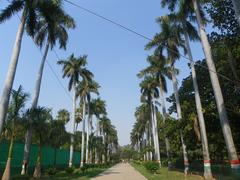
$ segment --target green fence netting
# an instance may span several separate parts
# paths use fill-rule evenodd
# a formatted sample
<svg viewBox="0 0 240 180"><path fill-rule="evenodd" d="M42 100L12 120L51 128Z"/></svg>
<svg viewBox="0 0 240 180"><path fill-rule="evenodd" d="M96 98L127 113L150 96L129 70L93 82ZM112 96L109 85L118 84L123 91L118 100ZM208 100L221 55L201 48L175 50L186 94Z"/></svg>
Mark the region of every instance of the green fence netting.
<svg viewBox="0 0 240 180"><path fill-rule="evenodd" d="M52 166L53 168L55 156L56 158L56 167L60 169L60 168L64 168L68 166L69 156L69 150L61 149L55 149L49 146L43 146L42 149L42 162L41 160L42 165L42 169L46 169ZM24 145L23 143L19 143L15 142L13 148L13 152L11 164L11 168L12 174L20 174L22 165L23 155ZM0 143L0 174L2 174L4 170L7 158L9 146L9 142L5 141L4 141ZM29 161L29 165L28 172L31 173L33 172L36 163L38 150L38 146L36 145L31 145ZM79 166L80 162L80 152L75 151L73 155L73 165L75 166Z"/></svg>

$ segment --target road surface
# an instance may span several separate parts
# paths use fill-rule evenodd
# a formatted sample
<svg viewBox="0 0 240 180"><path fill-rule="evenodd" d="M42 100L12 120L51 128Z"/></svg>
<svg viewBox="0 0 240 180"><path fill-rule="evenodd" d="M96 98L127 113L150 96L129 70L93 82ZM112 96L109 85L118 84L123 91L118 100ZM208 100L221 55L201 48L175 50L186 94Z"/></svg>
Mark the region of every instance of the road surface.
<svg viewBox="0 0 240 180"><path fill-rule="evenodd" d="M120 163L108 169L99 175L94 178L91 179L93 180L146 180L146 178L133 168L130 164L126 163Z"/></svg>

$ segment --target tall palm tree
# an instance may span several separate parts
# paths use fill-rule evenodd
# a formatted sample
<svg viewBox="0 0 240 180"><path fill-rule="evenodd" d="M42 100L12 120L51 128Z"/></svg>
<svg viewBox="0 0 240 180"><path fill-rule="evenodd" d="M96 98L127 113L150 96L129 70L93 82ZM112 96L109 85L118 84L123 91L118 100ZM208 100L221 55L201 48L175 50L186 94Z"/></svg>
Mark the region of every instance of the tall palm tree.
<svg viewBox="0 0 240 180"><path fill-rule="evenodd" d="M109 131L111 127L110 128L111 124L110 119L108 117L104 116L100 118L99 127L100 125L100 135L102 136L103 142L103 148L102 159L102 163L105 163L106 161L106 148L107 150L106 144L107 134Z"/></svg>
<svg viewBox="0 0 240 180"><path fill-rule="evenodd" d="M167 91L166 77L170 78L170 69L167 65L166 67L166 58L161 54L157 54L157 52L155 52L155 54L148 57L147 60L148 61L150 65L139 73L138 76L140 78L147 75L152 75L157 78L158 85L160 92L161 104L162 108L163 118L164 123L167 116L166 108L165 104L164 93L168 92ZM167 137L165 135L165 141L166 149L168 160L168 167L170 170L171 166L171 154L169 141Z"/></svg>
<svg viewBox="0 0 240 180"><path fill-rule="evenodd" d="M88 127L89 135L86 136L90 136L89 137L87 141L87 145L85 145L89 147L89 162L86 163L92 163L93 161L93 149L92 142L94 138L93 129L94 129L93 126L93 122L94 108L93 99L90 99L90 101L87 106L89 108L88 111L88 116L89 120L88 118L89 123L88 121L89 129Z"/></svg>
<svg viewBox="0 0 240 180"><path fill-rule="evenodd" d="M141 96L142 101L146 101L148 104L150 108L151 117L151 122L150 122L152 126L151 128L152 130L153 141L154 143L155 157L161 167L160 151L159 146L159 141L157 128L157 124L155 107L154 102L153 104L154 98L159 98L159 92L157 88L157 85L156 78L151 76L146 76L142 82L140 84L141 89L142 97Z"/></svg>
<svg viewBox="0 0 240 180"><path fill-rule="evenodd" d="M197 21L199 33L206 60L209 71L211 82L213 89L216 102L223 134L228 152L229 159L230 161L231 167L233 170L238 169L239 171L240 167L240 163L232 136L231 128L230 127L228 118L224 101L219 81L217 74L216 68L212 57L212 53L211 48L205 29L205 24L203 20L204 18L204 14L202 10L198 0L185 0L187 5L188 5L189 9L193 9L195 13ZM162 0L163 6L169 5L167 6L171 9L174 10L178 4L178 0L174 0L170 1L166 0Z"/></svg>
<svg viewBox="0 0 240 180"><path fill-rule="evenodd" d="M205 26L202 19L200 8L200 6L197 0L192 0L193 6L196 14L199 31L200 36L202 44L205 54L207 63L209 70L211 82L212 84L215 97L218 111L221 125L222 127L224 137L228 152L231 168L234 169L240 170L240 163L232 136L231 128L230 127L228 118L224 101L219 81L218 77L216 73L216 68L212 57L212 53L210 44L205 30Z"/></svg>
<svg viewBox="0 0 240 180"><path fill-rule="evenodd" d="M140 153L142 151L140 150L144 150L141 147L141 143L139 142L143 141L145 131L147 123L148 122L150 122L152 117L151 113L150 108L147 102L143 102L140 106L136 108L135 114L136 122L134 126L133 133L133 134L137 135L137 143L139 150ZM133 141L132 143L134 143Z"/></svg>
<svg viewBox="0 0 240 180"><path fill-rule="evenodd" d="M6 8L1 11L0 16L0 24L6 21L9 19L15 14L22 11L22 13L15 41L13 48L12 54L9 65L2 94L0 101L0 134L2 131L2 126L5 120L8 108L10 95L15 76L16 71L20 52L21 48L22 39L24 32L25 27L28 34L33 37L36 31L36 23L39 17L41 17L49 23L49 17L58 9L57 11L61 11L53 0L45 1L40 1L18 0L11 0Z"/></svg>
<svg viewBox="0 0 240 180"><path fill-rule="evenodd" d="M80 97L80 102L81 102L83 106L82 119L82 144L81 157L81 161L80 166L82 167L84 163L84 155L85 149L84 151L85 139L85 125L86 107L86 103L88 103L89 104L91 100L91 93L96 93L97 95L99 86L95 81L91 80L93 79L86 80L88 79L85 79L78 83L76 95L78 97ZM88 161L88 142L87 142L86 142L86 162ZM88 114L90 114L90 110L88 106ZM88 121L88 126L86 127L89 127L89 118ZM89 138L89 137L87 136L87 141L90 139ZM87 135L88 135L89 135L89 132L87 130Z"/></svg>
<svg viewBox="0 0 240 180"><path fill-rule="evenodd" d="M117 131L116 130L114 126L112 125L110 125L110 127L106 135L107 135L106 142L107 146L106 161L109 162L111 161L111 155L115 148L117 149L118 143Z"/></svg>
<svg viewBox="0 0 240 180"><path fill-rule="evenodd" d="M179 99L178 88L176 76L177 72L174 66L176 60L180 58L179 49L177 48L182 47L185 49L184 46L183 41L179 33L177 26L172 23L167 16L161 16L163 17L159 18L157 22L159 23L161 30L161 32L155 35L153 40L146 45L146 49L152 49L150 48L156 47L155 53L156 52L160 54L162 53L164 49L166 49L167 55L167 60L170 65L171 71L171 77L173 84L174 93L176 102L177 115L179 120L183 119L182 118L181 107ZM181 129L180 131L181 141L182 145L184 161L184 166L185 166L184 170L185 174L188 174L189 169L189 165L187 153L186 146Z"/></svg>
<svg viewBox="0 0 240 180"><path fill-rule="evenodd" d="M169 15L170 20L177 24L178 24L179 30L182 35L183 35L185 43L186 51L189 57L193 83L196 107L200 127L201 137L202 146L203 150L204 168L204 177L207 179L211 179L212 177L210 159L207 136L206 131L204 118L202 110L202 106L201 102L197 80L197 77L195 69L194 62L190 46L190 40L199 40L199 37L197 31L190 21L188 21L189 17L193 20L195 19L196 21L196 17L193 15L193 11L190 11L188 6L186 5L186 1L181 1L179 4L178 11Z"/></svg>
<svg viewBox="0 0 240 180"><path fill-rule="evenodd" d="M102 161L103 159L103 163L108 162L110 161L111 145L112 143L116 143L117 139L117 131L116 131L114 126L111 123L111 121L108 117L104 116L100 119L100 131L102 135L103 139L103 144L104 148L103 155Z"/></svg>
<svg viewBox="0 0 240 180"><path fill-rule="evenodd" d="M87 111L88 116L87 123L87 130L86 130L87 132L86 137L87 135L86 140L86 163L88 163L89 159L88 161L89 153L89 137L90 131L92 128L92 114L93 114L91 109L92 107L91 97L91 93L95 93L95 94L99 95L98 89L100 88L100 87L97 82L96 82L93 80L88 83L88 88L89 88L87 96L87 109L88 113Z"/></svg>
<svg viewBox="0 0 240 180"><path fill-rule="evenodd" d="M75 119L76 103L77 95L76 97L77 85L79 82L80 78L88 80L93 76L92 73L85 68L87 61L86 62L87 57L86 55L78 57L79 58L74 57L74 54L73 54L66 59L68 60L64 60L58 61L58 64L63 65L63 78L67 77L68 78L70 79L69 82L68 86L69 92L72 88L73 90L73 104L72 123L73 123L72 130L71 140L70 151L69 164L70 168L72 166L73 150L73 146L75 130Z"/></svg>
<svg viewBox="0 0 240 180"><path fill-rule="evenodd" d="M59 43L59 47L65 49L66 49L66 45L68 38L68 36L67 29L75 27L75 23L73 19L62 11L61 12L57 12L52 14L51 19L51 23L48 23L45 19L41 18L39 22L37 24L37 28L35 36L35 41L37 45L41 48L42 48L44 43L46 44L44 52L39 69L36 80L35 87L33 94L32 101L32 108L36 108L37 106L40 93L42 79L44 67L48 52L50 46L52 50L55 45L57 40ZM23 165L27 164L29 156L31 141L32 133L32 129L30 125L30 129L27 130L25 142L23 161L22 172L21 174L24 174L26 167ZM61 6L61 3L57 5Z"/></svg>
<svg viewBox="0 0 240 180"><path fill-rule="evenodd" d="M232 3L235 11L237 22L238 20L239 26L240 24L240 2L237 0L232 0Z"/></svg>
<svg viewBox="0 0 240 180"><path fill-rule="evenodd" d="M92 102L93 106L92 108L93 112L96 117L97 122L96 125L97 126L96 129L96 136L99 137L100 128L99 124L99 120L102 115L107 115L106 109L106 105L105 101L104 101L99 98L95 99L93 99ZM97 154L96 152L95 154L95 163L98 163L99 161L99 159ZM96 150L95 148L95 153L96 151Z"/></svg>
<svg viewBox="0 0 240 180"><path fill-rule="evenodd" d="M9 133L11 138L10 143L9 149L7 162L5 168L2 178L4 180L10 180L11 178L11 161L12 157L13 147L14 140L18 132L17 131L18 129L16 128L17 124L18 123L23 119L21 115L22 115L22 111L25 105L29 95L24 92L23 91L22 86L19 86L18 90L12 90L12 99L10 102L10 104L7 118L6 125L8 127L5 127Z"/></svg>

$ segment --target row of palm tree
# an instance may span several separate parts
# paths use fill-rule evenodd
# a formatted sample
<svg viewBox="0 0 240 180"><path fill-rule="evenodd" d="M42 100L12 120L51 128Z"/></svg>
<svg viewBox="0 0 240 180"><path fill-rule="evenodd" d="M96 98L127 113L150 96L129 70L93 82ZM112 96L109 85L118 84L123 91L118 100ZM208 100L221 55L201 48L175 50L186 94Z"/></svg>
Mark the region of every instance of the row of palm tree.
<svg viewBox="0 0 240 180"><path fill-rule="evenodd" d="M101 136L102 140L102 146L109 145L117 141L117 134L114 126L111 125L111 121L106 117L106 105L104 101L99 98L95 99L92 99L92 94L99 95L98 89L101 87L93 79L93 74L86 68L87 62L87 57L86 55L76 58L73 54L65 60L58 61L58 64L63 65L63 78L69 78L69 90L73 89L73 112L72 119L73 127L72 132L70 152L69 167L72 166L74 135L78 125L81 121L82 125L82 131L81 154L81 158L80 167L83 167L84 163L90 163L93 158L93 147L90 148L90 136L94 137L92 130L93 130L92 121L93 115L95 115L97 120L96 131L96 137ZM95 153L95 162L98 163L100 158L97 153L97 149L94 149ZM106 162L106 155L107 155L103 149L102 156L102 163ZM76 108L76 104L79 97L79 108ZM113 147L106 147L109 152ZM117 143L115 143L114 148L117 148ZM87 129L86 126L86 119L87 121ZM112 141L109 142L110 138ZM75 113L78 112L78 114Z"/></svg>
<svg viewBox="0 0 240 180"><path fill-rule="evenodd" d="M33 176L37 178L41 177L41 166L42 146L46 144L51 144L55 149L55 151L66 142L67 138L67 134L65 130L65 125L69 120L69 113L65 110L60 110L56 120L54 120L51 114L51 109L39 106L34 108L25 109L27 100L29 99L29 94L24 92L21 85L17 90L12 90L11 97L10 106L9 104L7 119L4 124L3 131L1 135L1 139L9 140L9 145L8 156L4 172L2 178L3 180L7 180L11 179L11 166L14 143L15 139L28 129L31 126L33 133L33 137L38 146L38 150L35 168ZM54 167L56 164L56 154L55 152ZM48 140L51 139L51 142Z"/></svg>
<svg viewBox="0 0 240 180"><path fill-rule="evenodd" d="M0 133L2 130L3 126L7 113L9 103L10 95L11 90L13 85L18 62L19 56L21 49L21 45L24 31L33 38L37 46L41 48L45 45L45 49L43 55L37 75L35 87L32 98L32 108L36 108L38 105L38 101L40 93L42 76L43 76L43 71L49 49L49 48L53 49L54 46L58 43L60 49L66 49L66 45L68 40L68 35L67 30L75 27L75 23L72 17L71 17L64 11L61 0L39 1L34 1L22 0L16 1L12 0L14 1L9 1L9 5L1 11L0 16L0 23L2 23L9 19L15 14L21 12L20 22L9 66L0 102ZM32 136L32 125L30 125L26 135L23 163L22 174L26 173Z"/></svg>
<svg viewBox="0 0 240 180"><path fill-rule="evenodd" d="M11 58L0 102L0 132L2 132L3 125L5 121L9 104L10 94L14 80L21 48L22 39L25 31L34 41L37 46L41 49L45 46L43 55L37 75L35 87L32 98L32 109L38 108L38 101L40 93L42 77L45 63L47 59L47 55L50 47L51 51L57 43L60 49L66 49L68 38L68 30L75 28L75 24L74 19L67 14L64 10L62 0L48 0L40 1L18 0L20 1L11 0L6 8L1 11L0 16L0 23L2 23L9 19L15 14L22 11L22 14ZM82 109L79 120L83 122L82 137L82 160L84 159L85 131L85 124L86 106L89 105L88 109L89 119L88 117L87 138L86 147L87 145L86 160L88 161L89 132L90 118L90 109L91 93L98 93L99 86L93 79L93 74L85 68L87 56L76 58L72 54L67 61L59 61L58 63L63 65L63 77L70 77L69 90L73 89L73 111L72 115L73 123L70 152L69 166L72 166L73 150L73 146L76 121L76 101L78 97L80 97ZM30 123L25 138L25 142L23 162L22 170L21 174L26 174L29 160L29 155L31 144L33 129L33 124ZM83 166L83 160L80 165Z"/></svg>
<svg viewBox="0 0 240 180"><path fill-rule="evenodd" d="M50 145L54 148L55 152L53 167L56 168L56 151L60 148L64 148L64 146L69 144L70 135L73 135L67 133L65 129L65 125L70 121L70 114L66 109L59 110L55 119L54 120L51 114L51 109L39 106L34 108L25 109L27 100L29 99L29 95L23 91L22 85L16 90L12 90L12 94L10 104L8 111L7 119L4 125L3 132L1 135L1 140L4 139L9 141L9 145L8 156L3 175L2 179L7 180L11 179L11 166L14 143L14 139L20 140L17 136L22 136L27 130L31 125L32 131L32 137L34 141L38 146L38 150L37 155L33 177L40 178L42 173L42 146L46 145ZM117 132L114 126L112 125L110 120L105 115L100 118L99 124L101 137L97 137L91 130L90 134L89 143L90 144L89 149L90 153L86 153L86 159L86 163L94 163L93 152L97 157L101 163L110 162L111 160L112 153L115 153L118 147L118 143ZM91 100L92 114L99 114L98 109L103 109L105 113L105 106L101 106L103 101L100 98ZM90 129L93 130L92 123L90 123ZM91 157L90 160L87 160L88 157ZM80 136L82 137L85 132ZM84 159L84 156L80 157ZM83 144L84 142L80 143Z"/></svg>
<svg viewBox="0 0 240 180"><path fill-rule="evenodd" d="M200 2L196 0L185 0L181 1L175 0L170 1L162 0L162 7L166 7L170 10L170 14L161 17L157 19L161 29L161 32L156 34L153 39L146 45L146 49L154 49L154 54L148 57L149 67L143 70L139 73L139 77L144 77L144 79L140 85L141 88L146 83L145 87L148 91L148 102L152 102L153 100L158 98L158 89L160 92L163 117L165 119L167 114L164 99L164 92L167 92L166 82L166 78L170 79L173 83L173 87L176 103L177 117L180 121L182 118L181 105L179 99L177 80L176 76L179 72L175 67L175 63L181 56L180 52L187 54L190 64L194 90L196 106L200 129L204 163L204 177L208 179L212 178L210 158L208 147L208 143L200 96L199 93L194 61L191 50L190 44L190 40L192 41L201 40L209 71L211 81L214 92L216 102L224 137L229 156L229 159L232 169L239 169L240 165L237 155L230 128L222 94L218 78L212 56L211 48L205 30L206 21L204 16L204 12L201 8ZM180 134L186 175L188 173L189 165L187 153L187 149L182 131L180 129ZM168 140L166 136L165 141L169 164L170 164L170 152ZM159 150L159 146L154 145L155 153ZM198 26L198 32L192 23L196 22ZM152 137L156 136L157 132L152 131ZM134 134L131 135L134 139ZM150 104L149 107L153 107Z"/></svg>

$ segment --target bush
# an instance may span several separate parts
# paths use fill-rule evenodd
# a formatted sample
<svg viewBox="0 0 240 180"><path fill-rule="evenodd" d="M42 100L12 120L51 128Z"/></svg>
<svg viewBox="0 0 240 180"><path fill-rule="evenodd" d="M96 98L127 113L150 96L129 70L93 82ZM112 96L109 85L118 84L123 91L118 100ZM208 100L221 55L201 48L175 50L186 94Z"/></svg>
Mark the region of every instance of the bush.
<svg viewBox="0 0 240 180"><path fill-rule="evenodd" d="M143 163L139 160L134 160L133 162L138 165L141 165Z"/></svg>
<svg viewBox="0 0 240 180"><path fill-rule="evenodd" d="M145 162L144 165L144 166L147 170L153 172L151 173L156 173L159 169L159 163L152 161L147 161L149 162Z"/></svg>
<svg viewBox="0 0 240 180"><path fill-rule="evenodd" d="M72 174L74 172L75 168L73 167L67 167L66 169L65 167L65 172L69 174Z"/></svg>
<svg viewBox="0 0 240 180"><path fill-rule="evenodd" d="M85 173L89 167L87 164L84 164L81 168L80 166L80 170L83 172L81 173Z"/></svg>
<svg viewBox="0 0 240 180"><path fill-rule="evenodd" d="M28 175L14 175L12 178L12 180L29 180L30 178L30 176Z"/></svg>
<svg viewBox="0 0 240 180"><path fill-rule="evenodd" d="M56 174L57 173L57 169L55 168L50 168L46 170L47 174L51 176Z"/></svg>
<svg viewBox="0 0 240 180"><path fill-rule="evenodd" d="M87 164L89 169L90 167L91 169L95 168L95 165L93 164Z"/></svg>

